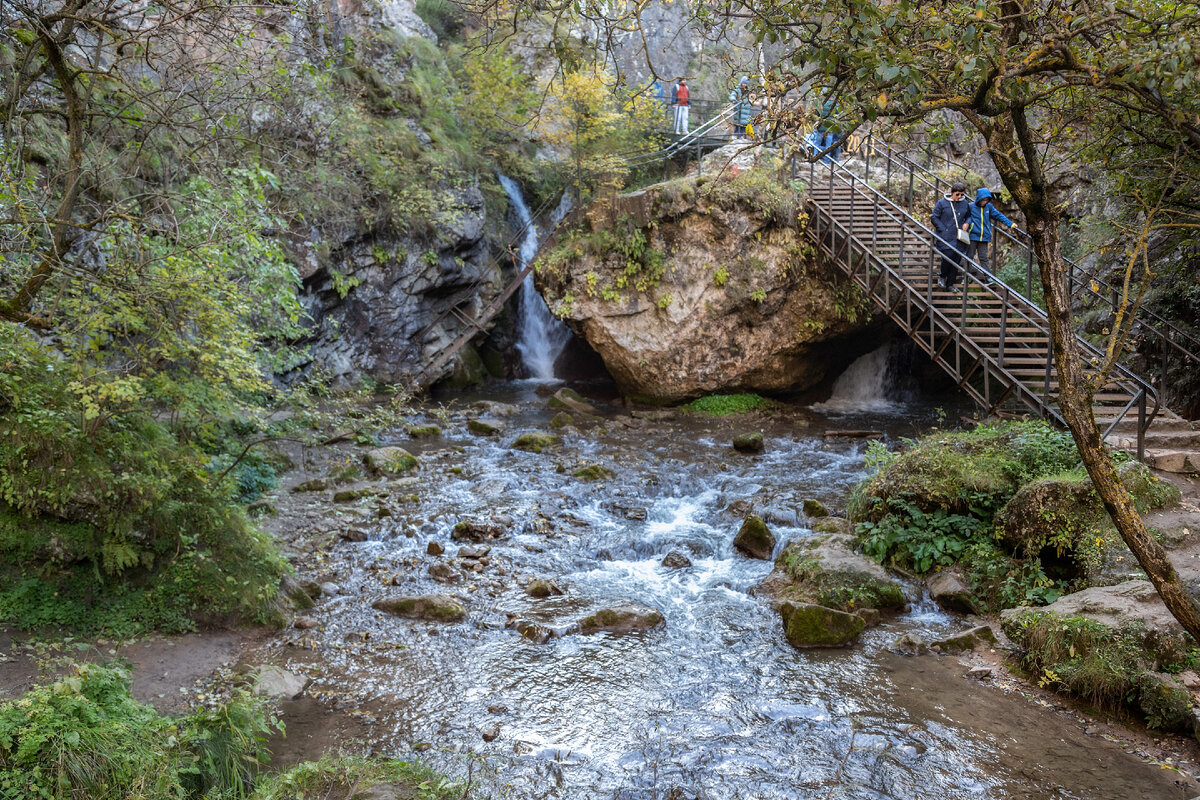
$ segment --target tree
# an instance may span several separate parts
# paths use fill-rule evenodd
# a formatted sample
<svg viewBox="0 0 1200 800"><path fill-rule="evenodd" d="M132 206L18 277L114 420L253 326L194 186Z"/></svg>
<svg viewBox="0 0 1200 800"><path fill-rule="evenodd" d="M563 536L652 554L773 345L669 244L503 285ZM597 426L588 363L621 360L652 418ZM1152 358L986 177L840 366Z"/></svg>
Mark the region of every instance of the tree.
<svg viewBox="0 0 1200 800"><path fill-rule="evenodd" d="M1156 137L1159 148L1180 153L1193 165L1200 153L1200 5L1162 0L1088 0L935 2L920 0L877 4L872 0L811 0L787 4L766 0L734 0L700 5L702 19L746 22L762 40L786 45L787 53L774 70L774 81L785 87L817 86L837 99L847 131L866 120L913 121L941 112L955 114L985 141L986 151L1026 221L1038 262L1048 314L1059 385L1059 406L1098 493L1121 534L1175 617L1200 641L1200 610L1181 584L1162 547L1150 537L1103 444L1092 411L1092 396L1107 380L1105 365L1086 365L1078 347L1060 231L1064 187L1085 148L1107 138L1107 146L1127 155L1141 134ZM1116 114L1124 120L1115 136L1109 126ZM1173 177L1160 171L1158 179L1169 188Z"/></svg>

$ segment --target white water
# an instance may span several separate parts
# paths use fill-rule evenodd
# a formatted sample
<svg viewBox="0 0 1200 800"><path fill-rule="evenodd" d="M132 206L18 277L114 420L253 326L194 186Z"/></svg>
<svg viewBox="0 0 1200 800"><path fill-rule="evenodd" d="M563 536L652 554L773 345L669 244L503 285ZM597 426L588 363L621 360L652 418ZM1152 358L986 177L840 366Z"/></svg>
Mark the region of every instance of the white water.
<svg viewBox="0 0 1200 800"><path fill-rule="evenodd" d="M837 413L872 412L887 411L895 408L896 403L887 397L890 384L888 369L892 347L890 343L856 359L836 381L830 399L812 406L817 411Z"/></svg>
<svg viewBox="0 0 1200 800"><path fill-rule="evenodd" d="M521 290L519 308L519 326L517 348L523 363L533 378L541 380L554 380L554 363L571 337L569 329L550 312L545 302L535 289L532 271L524 280ZM539 246L539 235L517 182L503 175L498 175L499 180L509 198L523 232L517 254L517 269L522 271L536 254Z"/></svg>

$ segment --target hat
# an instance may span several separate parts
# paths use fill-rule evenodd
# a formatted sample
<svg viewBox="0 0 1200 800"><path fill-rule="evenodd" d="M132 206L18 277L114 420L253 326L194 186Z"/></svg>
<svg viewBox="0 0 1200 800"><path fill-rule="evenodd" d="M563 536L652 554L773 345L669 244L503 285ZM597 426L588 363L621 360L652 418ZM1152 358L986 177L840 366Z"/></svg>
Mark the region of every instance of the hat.
<svg viewBox="0 0 1200 800"><path fill-rule="evenodd" d="M742 76L740 82L739 80L739 85L748 84L749 80L747 76Z"/></svg>

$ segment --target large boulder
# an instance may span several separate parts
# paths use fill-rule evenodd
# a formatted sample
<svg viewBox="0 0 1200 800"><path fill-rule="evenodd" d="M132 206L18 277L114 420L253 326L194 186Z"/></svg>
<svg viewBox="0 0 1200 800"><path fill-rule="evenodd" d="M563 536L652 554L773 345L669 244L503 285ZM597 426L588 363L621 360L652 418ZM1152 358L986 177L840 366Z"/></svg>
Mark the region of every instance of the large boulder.
<svg viewBox="0 0 1200 800"><path fill-rule="evenodd" d="M364 462L371 471L377 475L393 475L405 473L418 467L418 459L406 450L396 446L388 446L373 449L364 454Z"/></svg>
<svg viewBox="0 0 1200 800"><path fill-rule="evenodd" d="M816 257L797 221L797 198L770 172L754 170L735 176L729 174L698 185L689 178L604 200L575 215L543 249L546 268L535 274L550 307L601 356L608 370L626 396L670 404L721 391L787 392L810 388L847 363L847 338L871 326L872 316L863 298Z"/></svg>
<svg viewBox="0 0 1200 800"><path fill-rule="evenodd" d="M639 605L627 604L620 606L600 610L580 620L579 624L580 632L586 635L602 632L621 634L650 630L666 623L665 619L659 610Z"/></svg>
<svg viewBox="0 0 1200 800"><path fill-rule="evenodd" d="M845 611L868 609L899 610L905 605L906 599L901 585L874 561L854 551L852 538L838 533L804 539L791 540L776 559L775 568L758 588L759 592L774 598L824 606Z"/></svg>
<svg viewBox="0 0 1200 800"><path fill-rule="evenodd" d="M814 604L785 601L779 604L785 635L789 643L798 648L813 647L833 647L846 645L853 641L867 625L861 616Z"/></svg>
<svg viewBox="0 0 1200 800"><path fill-rule="evenodd" d="M420 596L404 596L381 599L371 604L374 609L396 616L432 622L459 622L465 619L466 613L464 606L455 598L444 595L422 595Z"/></svg>
<svg viewBox="0 0 1200 800"><path fill-rule="evenodd" d="M939 571L926 579L926 588L929 595L940 607L950 611L967 614L976 614L980 611L969 581L960 569L956 567Z"/></svg>
<svg viewBox="0 0 1200 800"><path fill-rule="evenodd" d="M748 557L764 560L770 559L776 543L776 538L770 531L765 523L760 517L752 515L745 518L733 541L734 548Z"/></svg>

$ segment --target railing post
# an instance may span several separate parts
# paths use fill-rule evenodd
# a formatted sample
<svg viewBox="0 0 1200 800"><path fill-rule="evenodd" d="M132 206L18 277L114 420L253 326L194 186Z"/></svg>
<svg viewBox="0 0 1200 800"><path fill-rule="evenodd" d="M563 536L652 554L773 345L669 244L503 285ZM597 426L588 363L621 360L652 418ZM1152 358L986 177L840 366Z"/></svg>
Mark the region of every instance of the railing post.
<svg viewBox="0 0 1200 800"><path fill-rule="evenodd" d="M1034 256L1032 246L1027 248L1028 260L1027 258L1026 280L1026 291L1025 296L1032 300L1033 295L1032 290L1033 258Z"/></svg>
<svg viewBox="0 0 1200 800"><path fill-rule="evenodd" d="M871 139L873 135L873 130L868 135L864 144L865 172L865 180L869 186L870 180L870 166L871 144Z"/></svg>
<svg viewBox="0 0 1200 800"><path fill-rule="evenodd" d="M887 154L886 176L885 183L885 193L890 199L890 185L892 170L892 153L889 147L886 152Z"/></svg>
<svg viewBox="0 0 1200 800"><path fill-rule="evenodd" d="M1167 395L1168 365L1168 360L1174 332L1172 329L1168 329L1162 336L1163 342L1159 389L1159 396L1164 403Z"/></svg>
<svg viewBox="0 0 1200 800"><path fill-rule="evenodd" d="M1147 427L1146 416L1146 392L1144 388L1139 391L1138 410L1137 443L1137 457L1139 461L1144 461L1145 453L1145 431Z"/></svg>
<svg viewBox="0 0 1200 800"><path fill-rule="evenodd" d="M1049 385L1053 362L1053 341L1047 341L1047 353L1043 391L1043 401L1044 411L1048 410L1049 406Z"/></svg>
<svg viewBox="0 0 1200 800"><path fill-rule="evenodd" d="M1007 315L1010 304L1010 290L1006 283L1004 287L1003 306L1001 312L1001 317L1000 332L998 350L998 362L1000 367L1003 368L1005 355Z"/></svg>
<svg viewBox="0 0 1200 800"><path fill-rule="evenodd" d="M914 174L914 168L912 163L910 161L908 172L909 170L908 193L908 211L910 215L913 213Z"/></svg>

